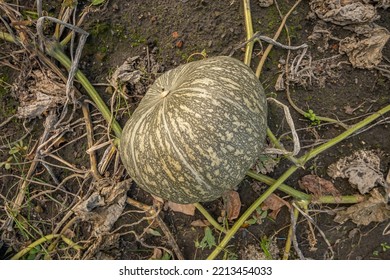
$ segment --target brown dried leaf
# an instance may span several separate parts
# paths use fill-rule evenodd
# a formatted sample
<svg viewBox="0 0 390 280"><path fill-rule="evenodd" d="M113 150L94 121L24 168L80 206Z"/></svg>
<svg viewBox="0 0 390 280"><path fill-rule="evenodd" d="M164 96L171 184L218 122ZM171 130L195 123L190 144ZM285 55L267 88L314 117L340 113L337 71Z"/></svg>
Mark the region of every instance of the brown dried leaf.
<svg viewBox="0 0 390 280"><path fill-rule="evenodd" d="M25 82L20 82L13 85L14 94L18 97L20 104L17 114L18 118L32 118L39 117L50 109L55 108L60 104L64 104L66 102L65 89L65 85L52 71L34 70L27 75Z"/></svg>
<svg viewBox="0 0 390 280"><path fill-rule="evenodd" d="M347 37L341 40L339 44L339 52L347 55L353 67L367 69L371 69L378 65L382 60L382 51L390 37L390 32L386 28L375 25L367 25L363 26L355 27L354 32L360 35L363 35L363 38L358 38L357 36L351 37Z"/></svg>
<svg viewBox="0 0 390 280"><path fill-rule="evenodd" d="M339 196L341 195L339 191L336 188L333 183L316 175L310 175L312 174L302 177L298 182L301 189L307 190L312 193L315 197L319 197L324 195L328 195Z"/></svg>
<svg viewBox="0 0 390 280"><path fill-rule="evenodd" d="M236 219L239 216L241 207L241 201L238 192L234 191L229 191L225 193L223 197L225 209L226 211L226 215L229 221Z"/></svg>
<svg viewBox="0 0 390 280"><path fill-rule="evenodd" d="M277 79L274 87L276 91L281 91L285 90L285 85L284 74L282 73L280 74L279 75Z"/></svg>
<svg viewBox="0 0 390 280"><path fill-rule="evenodd" d="M206 227L210 225L210 224L207 220L203 220L199 219L194 221L191 223L191 226L196 227Z"/></svg>
<svg viewBox="0 0 390 280"><path fill-rule="evenodd" d="M377 184L384 186L385 184L383 175L380 170L380 158L375 152L371 151L364 150L360 150L355 152L350 156L342 158L335 163L331 164L328 168L327 172L330 177L335 178L339 177L344 178L348 178L350 184L358 189L361 194L367 193Z"/></svg>
<svg viewBox="0 0 390 280"><path fill-rule="evenodd" d="M74 213L84 221L92 222L92 236L100 236L109 232L114 224L122 214L126 204L127 195L126 193L131 185L126 183L125 181L115 184L114 187L110 180L103 180L96 182L95 187L96 191L94 192L77 206L74 208Z"/></svg>
<svg viewBox="0 0 390 280"><path fill-rule="evenodd" d="M133 56L135 57L130 57L125 60L122 65L117 68L114 72L111 78L111 80L112 84L116 85L119 83L123 83L127 82L136 83L140 80L141 76L140 75L140 71L136 69L136 64L137 62L140 58L140 56Z"/></svg>
<svg viewBox="0 0 390 280"><path fill-rule="evenodd" d="M261 205L261 209L264 211L268 210L272 210L272 211L269 215L272 219L276 219L277 216L283 206L287 206L289 208L291 207L289 203L278 196L274 194L271 194Z"/></svg>
<svg viewBox="0 0 390 280"><path fill-rule="evenodd" d="M377 189L373 189L370 193L370 197L366 200L362 202L349 207L345 210L339 212L334 219L334 221L342 224L343 223L350 219L353 222L358 225L367 225L373 222L382 222L390 218L390 206L388 205L386 200L380 193Z"/></svg>
<svg viewBox="0 0 390 280"><path fill-rule="evenodd" d="M311 0L309 4L312 11L316 13L319 18L325 21L335 24L343 26L351 24L362 23L366 23L371 22L378 18L378 15L374 6L370 4L363 3L363 1L359 0L350 0L346 1L334 0Z"/></svg>
<svg viewBox="0 0 390 280"><path fill-rule="evenodd" d="M179 212L190 216L194 216L195 212L195 208L194 204L180 204L169 201L168 200L167 205L171 210L175 212Z"/></svg>

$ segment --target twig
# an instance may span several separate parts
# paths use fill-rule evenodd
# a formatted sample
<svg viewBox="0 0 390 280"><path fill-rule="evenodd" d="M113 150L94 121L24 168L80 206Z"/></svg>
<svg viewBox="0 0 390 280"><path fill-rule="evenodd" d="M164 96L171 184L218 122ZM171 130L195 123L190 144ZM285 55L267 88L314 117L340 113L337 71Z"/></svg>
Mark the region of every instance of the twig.
<svg viewBox="0 0 390 280"><path fill-rule="evenodd" d="M51 234L40 238L22 250L20 251L11 258L11 260L17 260L24 256L24 255L37 246L38 246L44 243L45 242L52 240L53 238L60 237L60 235L58 234Z"/></svg>
<svg viewBox="0 0 390 280"><path fill-rule="evenodd" d="M318 231L328 246L329 249L331 253L331 257L329 258L333 259L334 257L334 252L332 247L330 243L326 237L326 236L324 233L310 216L303 211L302 210L294 201L292 204L308 221L314 225L314 226Z"/></svg>
<svg viewBox="0 0 390 280"><path fill-rule="evenodd" d="M13 119L17 116L15 115L13 115L9 117L4 121L0 124L0 128L1 128L7 124Z"/></svg>
<svg viewBox="0 0 390 280"><path fill-rule="evenodd" d="M113 157L117 151L116 145L111 141L112 142L109 147L108 146L104 153L101 160L98 165L98 171L101 173L99 174L104 174L104 173L111 161Z"/></svg>
<svg viewBox="0 0 390 280"><path fill-rule="evenodd" d="M296 227L299 215L299 211L294 207L295 208L290 208L290 218L291 222L287 238L283 255L283 260L288 260L289 258L291 247L292 243L297 254L301 260L304 260L305 258L302 253L302 252L299 248L296 236Z"/></svg>
<svg viewBox="0 0 390 280"><path fill-rule="evenodd" d="M83 102L82 105L82 109L84 117L87 134L88 147L89 149L93 147L94 143L92 142L94 141L93 136L93 129L91 121L90 116L89 108L87 103ZM89 151L91 170L94 178L97 180L101 179L101 176L97 168L97 162L96 155L94 151L91 151L90 153Z"/></svg>
<svg viewBox="0 0 390 280"><path fill-rule="evenodd" d="M292 231L291 237L294 248L297 254L301 260L305 260L306 259L303 254L299 247L296 235L296 225L298 217L298 213L299 213L298 209L294 203L293 204L294 208L291 208L290 210L291 222L291 233Z"/></svg>
<svg viewBox="0 0 390 280"><path fill-rule="evenodd" d="M176 257L180 260L184 260L184 256L182 254L180 249L171 232L167 226L159 216L158 217L157 215L156 220L159 226L164 233L168 240L168 241L176 255Z"/></svg>
<svg viewBox="0 0 390 280"><path fill-rule="evenodd" d="M59 184L59 180L58 179L54 173L52 169L49 165L42 161L39 162L45 167L45 168L48 172L52 178L55 184L57 185Z"/></svg>
<svg viewBox="0 0 390 280"><path fill-rule="evenodd" d="M260 32L256 32L251 38L238 47L239 48L243 47L243 46L256 40L260 40L275 46L279 47L283 49L292 50L307 49L308 45L304 43L304 44L297 46L286 45L278 42L275 40L267 36L260 35Z"/></svg>
<svg viewBox="0 0 390 280"><path fill-rule="evenodd" d="M164 233L168 240L170 245L172 246L172 248L176 255L179 260L183 260L184 258L172 234L169 229L163 221L158 215L158 213L153 207L149 206L130 198L127 198L126 202L142 210L147 211L150 215L155 216L155 218L161 229Z"/></svg>
<svg viewBox="0 0 390 280"><path fill-rule="evenodd" d="M68 228L69 229L78 219L79 221L79 217L75 216L65 225L61 231L60 236L62 236ZM58 237L49 245L48 250L49 253L53 251L57 245L59 240L59 237ZM55 234L59 231L59 227L58 226L54 229L53 234ZM73 213L74 212L70 211L66 214L68 215L72 215Z"/></svg>

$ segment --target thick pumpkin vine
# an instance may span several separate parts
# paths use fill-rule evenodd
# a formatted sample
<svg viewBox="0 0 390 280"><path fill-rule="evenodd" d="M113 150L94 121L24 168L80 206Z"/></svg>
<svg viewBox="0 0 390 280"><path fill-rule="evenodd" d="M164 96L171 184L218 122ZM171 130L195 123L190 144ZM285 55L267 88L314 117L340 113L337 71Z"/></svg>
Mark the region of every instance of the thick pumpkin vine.
<svg viewBox="0 0 390 280"><path fill-rule="evenodd" d="M265 183L270 186L238 219L229 230L222 228L199 203L195 203L199 211L219 230L224 232L225 236L208 257L208 259L215 259L219 254L227 245L231 239L244 223L268 196L278 189L291 196L306 205L312 202L312 196L304 193L284 184L284 181L292 175L298 168L302 167L310 160L331 147L337 144L390 111L390 104L385 107L352 126L336 137L312 150L300 157L294 160L294 164L281 176L276 180L264 175L249 171L245 174L254 179ZM119 139L122 133L122 129L96 90L81 71L77 69L75 76L100 111L112 130L116 138L115 143L119 144ZM47 41L45 48L46 54L54 58L64 67L69 71L72 66L72 62L62 50L59 42L55 43ZM331 196L323 196L316 199L315 203L356 203L362 201L363 197L358 195L354 196L343 196L336 199ZM249 0L243 0L245 16L245 24L247 31L247 40L250 40L253 36L252 24ZM245 64L250 65L254 41L247 43L244 61ZM4 32L0 32L0 38L9 42L19 44L21 39ZM298 0L295 4L285 16L278 30L273 39L277 39L288 17L295 8L302 0ZM256 75L259 78L265 60L273 45L269 45L264 54L257 68ZM269 129L268 134L271 139L275 139Z"/></svg>

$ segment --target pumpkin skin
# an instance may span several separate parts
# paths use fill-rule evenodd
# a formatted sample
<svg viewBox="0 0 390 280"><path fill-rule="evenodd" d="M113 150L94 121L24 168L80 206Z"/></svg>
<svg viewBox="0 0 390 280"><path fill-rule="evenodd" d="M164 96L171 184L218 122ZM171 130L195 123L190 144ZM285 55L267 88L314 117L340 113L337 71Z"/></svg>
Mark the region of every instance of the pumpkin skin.
<svg viewBox="0 0 390 280"><path fill-rule="evenodd" d="M238 60L224 55L182 65L161 75L149 89L125 126L120 141L120 153L123 163L129 174L139 187L155 195L167 200L183 204L214 200L240 183L248 170L255 162L261 153L265 142L267 109L263 87L251 69Z"/></svg>

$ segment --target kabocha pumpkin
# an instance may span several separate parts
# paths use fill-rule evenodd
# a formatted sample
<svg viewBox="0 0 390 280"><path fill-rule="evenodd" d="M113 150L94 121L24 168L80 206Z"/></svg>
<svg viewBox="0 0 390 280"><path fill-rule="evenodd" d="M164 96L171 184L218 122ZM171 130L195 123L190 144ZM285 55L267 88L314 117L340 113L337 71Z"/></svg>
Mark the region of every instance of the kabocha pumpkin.
<svg viewBox="0 0 390 280"><path fill-rule="evenodd" d="M167 200L183 204L214 200L240 183L246 172L254 163L262 151L266 133L266 117L267 111L265 95L261 84L250 68L240 61L230 57L220 56L182 65L161 75L148 90L124 128L120 143L120 152L122 161L128 172L138 186L151 193Z"/></svg>

